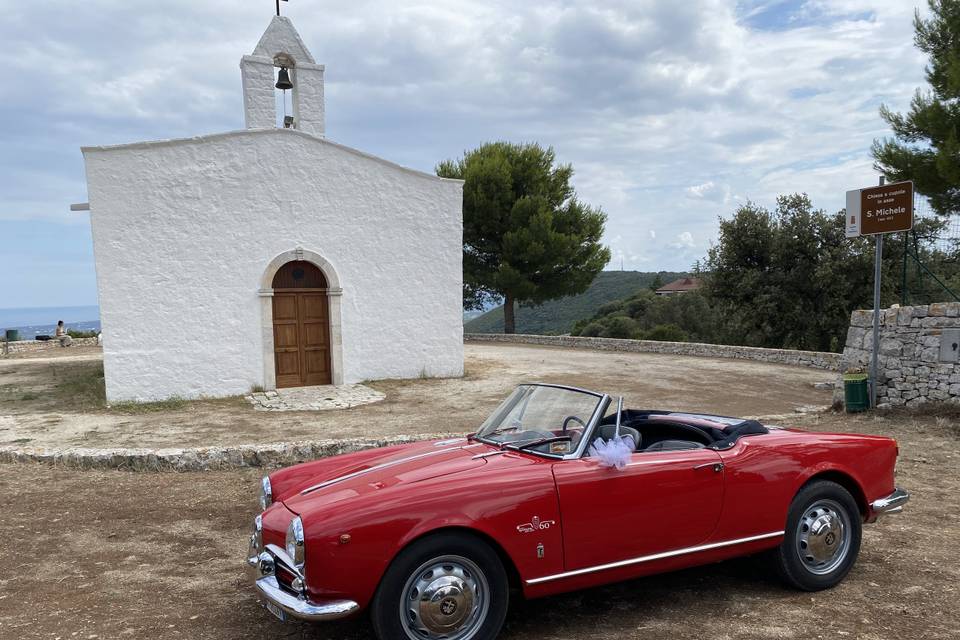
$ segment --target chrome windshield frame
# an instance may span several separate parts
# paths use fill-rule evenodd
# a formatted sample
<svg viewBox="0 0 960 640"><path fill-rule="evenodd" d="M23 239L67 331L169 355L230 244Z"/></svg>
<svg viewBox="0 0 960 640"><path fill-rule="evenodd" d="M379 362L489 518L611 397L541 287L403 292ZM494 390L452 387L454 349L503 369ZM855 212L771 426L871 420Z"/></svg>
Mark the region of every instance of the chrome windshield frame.
<svg viewBox="0 0 960 640"><path fill-rule="evenodd" d="M574 460L583 457L587 448L590 438L613 398L607 394L568 385L536 382L518 384L517 387L548 387L586 394L596 397L598 401L593 413L588 421L575 451L561 455L529 450L521 450L526 453L558 460ZM481 442L496 446L502 444L475 435L474 437ZM514 447L507 447L513 450L518 450Z"/></svg>
<svg viewBox="0 0 960 640"><path fill-rule="evenodd" d="M577 448L574 452L565 455L560 459L567 460L574 460L582 458L585 454L590 441L604 414L612 401L612 397L607 394L598 394L594 393L593 395L599 395L600 399L595 410L593 415L584 431Z"/></svg>

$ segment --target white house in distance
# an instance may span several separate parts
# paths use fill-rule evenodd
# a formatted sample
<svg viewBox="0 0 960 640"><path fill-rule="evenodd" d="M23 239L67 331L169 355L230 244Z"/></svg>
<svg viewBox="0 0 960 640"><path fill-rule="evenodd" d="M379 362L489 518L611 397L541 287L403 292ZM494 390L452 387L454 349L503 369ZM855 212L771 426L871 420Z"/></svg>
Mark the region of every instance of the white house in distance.
<svg viewBox="0 0 960 640"><path fill-rule="evenodd" d="M412 170L326 140L324 128L324 66L316 64L288 17L275 17L253 52L241 59L245 129L194 138L83 148L103 332L107 399L111 401L225 396L246 393L256 386L267 388L349 383L372 379L462 375L462 182ZM292 83L292 123L279 117L274 88L285 69Z"/></svg>

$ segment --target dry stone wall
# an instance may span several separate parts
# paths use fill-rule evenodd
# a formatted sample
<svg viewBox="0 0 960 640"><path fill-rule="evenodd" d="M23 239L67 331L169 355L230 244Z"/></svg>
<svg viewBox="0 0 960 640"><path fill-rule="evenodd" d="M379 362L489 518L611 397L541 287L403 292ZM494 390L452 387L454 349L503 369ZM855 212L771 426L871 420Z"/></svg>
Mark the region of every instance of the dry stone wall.
<svg viewBox="0 0 960 640"><path fill-rule="evenodd" d="M810 367L819 369L835 371L840 370L841 354L837 353L820 352L697 343L568 336L552 336L512 334L464 334L465 341L476 342L511 343L530 344L628 352L643 352L690 356L740 359Z"/></svg>
<svg viewBox="0 0 960 640"><path fill-rule="evenodd" d="M39 341L35 340L10 342L0 341L0 356L19 353L37 351L55 348L61 348L59 340L55 339L47 341ZM95 346L97 343L97 338L93 337L91 338L77 338L72 340L72 346Z"/></svg>
<svg viewBox="0 0 960 640"><path fill-rule="evenodd" d="M877 388L878 406L915 406L928 402L960 402L960 366L953 358L954 330L960 330L960 303L938 303L929 305L894 307L881 311L878 382ZM843 358L843 369L861 368L868 373L873 345L873 312L869 310L857 310L852 313Z"/></svg>

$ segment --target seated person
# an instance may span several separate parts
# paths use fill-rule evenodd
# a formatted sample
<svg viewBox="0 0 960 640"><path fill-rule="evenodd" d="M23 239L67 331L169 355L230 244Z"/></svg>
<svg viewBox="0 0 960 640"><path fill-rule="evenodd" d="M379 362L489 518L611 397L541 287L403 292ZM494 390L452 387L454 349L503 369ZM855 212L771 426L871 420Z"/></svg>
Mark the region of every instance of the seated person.
<svg viewBox="0 0 960 640"><path fill-rule="evenodd" d="M56 329L55 337L59 340L62 347L68 347L72 345L72 338L68 334L65 328L63 320L59 320Z"/></svg>

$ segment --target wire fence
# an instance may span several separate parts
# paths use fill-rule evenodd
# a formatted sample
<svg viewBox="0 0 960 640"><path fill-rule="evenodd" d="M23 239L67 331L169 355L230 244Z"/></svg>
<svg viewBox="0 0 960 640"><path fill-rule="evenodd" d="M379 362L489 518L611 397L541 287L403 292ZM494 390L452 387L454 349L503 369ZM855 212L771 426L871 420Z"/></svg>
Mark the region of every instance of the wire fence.
<svg viewBox="0 0 960 640"><path fill-rule="evenodd" d="M916 304L940 301L960 300L960 270L960 214L944 218L934 212L925 198L918 196L915 202L915 225L905 249L901 288L901 304ZM938 221L940 225L923 225L923 220Z"/></svg>
<svg viewBox="0 0 960 640"><path fill-rule="evenodd" d="M931 248L936 251L949 255L955 255L960 249L960 215L954 215L946 220L946 225L933 242Z"/></svg>

